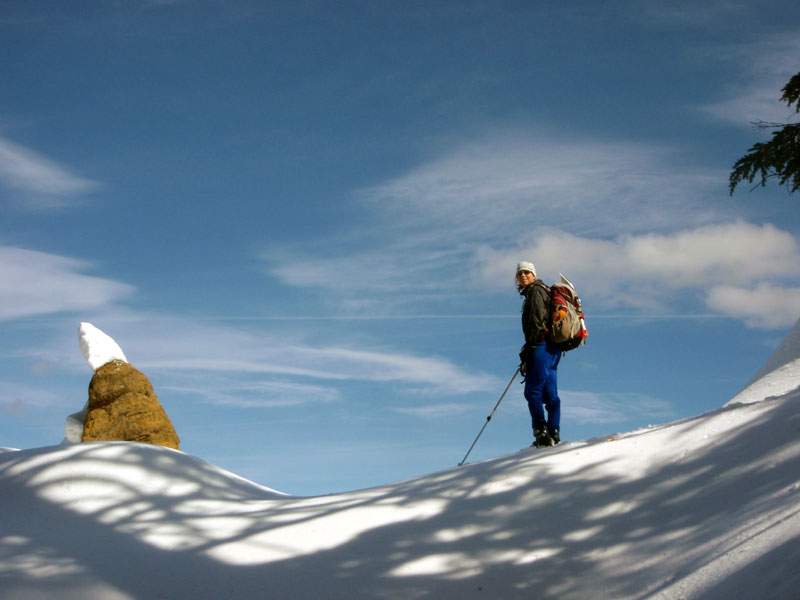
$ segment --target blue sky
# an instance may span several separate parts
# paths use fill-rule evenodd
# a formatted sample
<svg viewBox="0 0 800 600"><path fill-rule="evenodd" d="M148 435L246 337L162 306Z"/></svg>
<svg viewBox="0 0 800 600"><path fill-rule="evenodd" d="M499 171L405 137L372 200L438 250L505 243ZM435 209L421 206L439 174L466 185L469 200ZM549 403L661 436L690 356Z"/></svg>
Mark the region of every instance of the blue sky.
<svg viewBox="0 0 800 600"><path fill-rule="evenodd" d="M560 369L563 438L581 439L678 419L721 406L748 381L800 315L799 199L776 185L727 195L729 167L759 138L752 120L786 121L794 115L778 99L784 83L800 69L800 10L794 2L577 2L565 7L543 2L294 2L141 1L0 3L0 338L0 445L27 449L61 442L65 416L82 408L91 374L77 347L77 326L87 320L116 339L133 365L148 375L182 439L182 449L265 485L302 495L374 486L458 464L516 368L521 337L513 271L518 260L533 260L545 281L563 271L579 288L588 317L588 346L567 355ZM470 457L478 460L518 450L530 444L530 424L520 385L515 383Z"/></svg>

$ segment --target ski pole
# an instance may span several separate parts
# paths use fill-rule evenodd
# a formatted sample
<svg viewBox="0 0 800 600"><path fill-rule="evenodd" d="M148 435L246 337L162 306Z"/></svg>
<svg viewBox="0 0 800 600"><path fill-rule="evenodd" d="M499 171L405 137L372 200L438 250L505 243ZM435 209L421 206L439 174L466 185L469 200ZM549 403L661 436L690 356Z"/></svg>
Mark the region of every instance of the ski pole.
<svg viewBox="0 0 800 600"><path fill-rule="evenodd" d="M491 413L487 416L486 421L464 457L458 466L462 466L469 455L499 406L504 397L508 391L517 375L520 371L522 365L517 367L517 369L494 407Z"/></svg>

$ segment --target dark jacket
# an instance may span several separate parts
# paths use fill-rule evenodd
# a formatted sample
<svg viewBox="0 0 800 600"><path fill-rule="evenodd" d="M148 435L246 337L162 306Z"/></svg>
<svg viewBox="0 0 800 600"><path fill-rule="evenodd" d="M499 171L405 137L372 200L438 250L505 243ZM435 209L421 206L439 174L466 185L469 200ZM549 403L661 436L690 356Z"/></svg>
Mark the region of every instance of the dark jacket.
<svg viewBox="0 0 800 600"><path fill-rule="evenodd" d="M519 292L525 298L522 309L522 328L528 348L538 346L544 339L548 329L550 305L550 294L546 285L538 279Z"/></svg>

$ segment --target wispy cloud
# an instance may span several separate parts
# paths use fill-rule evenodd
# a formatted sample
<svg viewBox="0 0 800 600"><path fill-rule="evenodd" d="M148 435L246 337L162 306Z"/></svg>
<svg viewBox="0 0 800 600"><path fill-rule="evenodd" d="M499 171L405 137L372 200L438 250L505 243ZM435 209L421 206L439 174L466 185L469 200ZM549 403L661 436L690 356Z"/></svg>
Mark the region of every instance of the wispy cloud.
<svg viewBox="0 0 800 600"><path fill-rule="evenodd" d="M666 149L644 144L565 139L561 136L531 132L500 132L479 140L466 142L463 146L394 180L360 192L366 204L378 208L385 222L414 231L422 229L433 239L444 236L448 241L461 238L471 242L512 238L529 231L532 225L561 228L580 234L612 235L616 233L667 229L684 222L686 208L701 222L717 216L702 200L709 190L719 186L718 173L686 169L681 170L682 194L674 193L676 169L671 163L672 153Z"/></svg>
<svg viewBox="0 0 800 600"><path fill-rule="evenodd" d="M340 399L340 391L329 386L313 385L296 382L262 380L248 378L235 378L220 372L196 374L190 372L181 374L173 379L185 380L185 383L172 382L161 387L165 392L188 396L211 404L241 408L281 408L306 405L317 405L334 402Z"/></svg>
<svg viewBox="0 0 800 600"><path fill-rule="evenodd" d="M641 421L642 418L651 419L659 423L677 416L671 403L639 393L617 393L613 392L605 393L564 391L559 394L565 402L569 404L570 416L578 422L599 424L622 423L628 421Z"/></svg>
<svg viewBox="0 0 800 600"><path fill-rule="evenodd" d="M732 47L719 48L719 61L735 61L736 75L732 77L731 83L721 91L722 98L716 102L700 107L701 111L714 118L747 127L754 121L786 122L796 117L796 113L785 104L779 101L781 90L792 76L800 69L796 58L800 53L800 30L796 30L762 38L757 41Z"/></svg>
<svg viewBox="0 0 800 600"><path fill-rule="evenodd" d="M67 257L9 246L0 246L0 321L70 311L99 310L115 303L133 292L133 286L81 273L91 267L88 263Z"/></svg>
<svg viewBox="0 0 800 600"><path fill-rule="evenodd" d="M469 371L442 357L415 353L389 347L378 347L367 339L349 347L323 341L316 326L305 332L295 328L291 334L283 336L250 326L245 329L175 316L137 314L120 310L98 314L92 323L118 341L132 365L179 393L195 393L204 401L235 406L289 406L310 403L339 401L341 390L351 384L380 386L385 395L391 392L425 397L443 395L451 396L493 390L499 385L493 376ZM75 348L74 356L78 357L77 333L62 332L55 344ZM76 360L73 364L87 370L86 364Z"/></svg>
<svg viewBox="0 0 800 600"><path fill-rule="evenodd" d="M678 2L664 3L648 3L637 6L637 10L631 11L630 16L636 20L655 23L673 23L684 26L689 25L705 26L716 23L725 18L741 18L746 11L747 3L736 0L709 0L701 5L697 5L693 3Z"/></svg>
<svg viewBox="0 0 800 600"><path fill-rule="evenodd" d="M283 379L310 380L353 381L396 384L413 391L455 395L491 389L496 383L493 377L473 374L460 369L448 360L433 356L422 356L388 349L376 350L294 342L258 335L246 335L239 332L202 329L198 327L184 334L179 344L170 343L171 335L162 333L152 337L161 341L144 354L148 358L141 363L148 369L214 372L234 372L269 375ZM235 345L226 344L225 336L239 338Z"/></svg>
<svg viewBox="0 0 800 600"><path fill-rule="evenodd" d="M670 231L685 224L688 214L694 224L713 223L721 215L707 199L714 188L725 194L725 174L675 168L670 162L671 152L651 146L562 139L537 133L503 132L472 141L383 184L356 193L363 210L363 219L349 235L360 242L358 251L342 251L336 243L312 253L281 248L263 253L270 274L287 284L301 286L312 284L301 275L313 265L326 275L312 283L328 291L339 307L390 309L405 305L449 300L465 285L464 275L475 262L476 249L484 247L509 247L527 243L533 231L544 226L598 238L649 231ZM676 176L680 178L682 193L675 193Z"/></svg>
<svg viewBox="0 0 800 600"><path fill-rule="evenodd" d="M31 150L14 143L0 136L0 182L10 187L26 192L25 204L32 207L53 207L61 205L69 198L96 190L100 185L96 182L76 175L57 163Z"/></svg>
<svg viewBox="0 0 800 600"><path fill-rule="evenodd" d="M408 415L428 420L446 419L450 419L457 415L471 411L472 407L464 404L450 403L438 403L416 407L397 407L392 410L398 413Z"/></svg>
<svg viewBox="0 0 800 600"><path fill-rule="evenodd" d="M64 404L64 399L49 391L32 386L8 381L0 380L0 411L15 417L24 416L30 409L37 409Z"/></svg>

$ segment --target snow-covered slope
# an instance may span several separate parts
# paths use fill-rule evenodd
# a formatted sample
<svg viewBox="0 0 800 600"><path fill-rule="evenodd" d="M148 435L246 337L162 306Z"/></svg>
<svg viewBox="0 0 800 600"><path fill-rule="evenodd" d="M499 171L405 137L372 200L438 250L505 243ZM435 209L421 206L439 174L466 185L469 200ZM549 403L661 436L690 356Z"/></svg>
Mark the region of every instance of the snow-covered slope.
<svg viewBox="0 0 800 600"><path fill-rule="evenodd" d="M789 337L800 338L798 326L787 338L797 355L753 381L754 387L770 375L781 394L756 403L752 389L746 405L737 401L710 413L666 425L539 450L526 451L377 488L312 498L292 497L251 483L194 457L161 447L123 443L96 443L0 453L0 599L78 599L343 598L560 598L590 599L693 598L797 598L800 582L800 399L794 371L782 368L800 358L800 350Z"/></svg>
<svg viewBox="0 0 800 600"><path fill-rule="evenodd" d="M741 392L734 397L728 404L757 402L765 398L783 395L800 387L800 321L799 319L778 347Z"/></svg>

